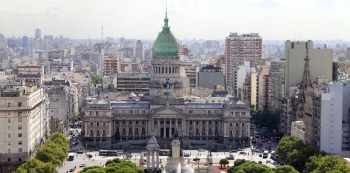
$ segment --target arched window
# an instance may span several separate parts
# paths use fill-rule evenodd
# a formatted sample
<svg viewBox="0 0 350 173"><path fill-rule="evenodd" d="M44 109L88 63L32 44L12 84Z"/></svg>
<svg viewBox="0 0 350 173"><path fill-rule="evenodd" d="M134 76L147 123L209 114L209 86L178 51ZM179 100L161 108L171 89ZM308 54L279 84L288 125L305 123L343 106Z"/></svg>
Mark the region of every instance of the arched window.
<svg viewBox="0 0 350 173"><path fill-rule="evenodd" d="M126 129L124 127L123 129L123 135L127 134L126 133Z"/></svg>
<svg viewBox="0 0 350 173"><path fill-rule="evenodd" d="M209 128L209 135L212 135L212 130L213 129Z"/></svg>
<svg viewBox="0 0 350 173"><path fill-rule="evenodd" d="M138 128L135 129L135 134L138 135Z"/></svg>

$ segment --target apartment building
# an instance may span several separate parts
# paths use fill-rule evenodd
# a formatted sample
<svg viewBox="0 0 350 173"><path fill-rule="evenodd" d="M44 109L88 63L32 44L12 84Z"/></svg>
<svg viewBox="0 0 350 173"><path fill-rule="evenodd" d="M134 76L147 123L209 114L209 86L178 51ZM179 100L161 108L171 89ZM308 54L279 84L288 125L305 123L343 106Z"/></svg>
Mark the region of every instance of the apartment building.
<svg viewBox="0 0 350 173"><path fill-rule="evenodd" d="M230 92L232 92L236 96L238 91L236 83L237 81L235 74L237 73L237 67L243 64L245 60L250 62L250 66L253 67L261 63L262 57L262 37L260 37L258 33L242 34L240 35L236 33L230 33L230 35L225 38L225 54L226 66L225 71L226 69L226 83Z"/></svg>
<svg viewBox="0 0 350 173"><path fill-rule="evenodd" d="M121 64L120 59L114 56L108 56L110 57L105 57L104 60L104 76L116 75L117 74L121 71Z"/></svg>
<svg viewBox="0 0 350 173"><path fill-rule="evenodd" d="M49 127L47 111L48 105L48 100L43 89L35 87L15 86L11 89L6 89L0 93L0 116L2 120L0 121L1 131L0 135L2 140L2 145L0 145L0 162L1 172L6 173L12 173L20 165L31 158L39 147L43 145L49 132Z"/></svg>
<svg viewBox="0 0 350 173"><path fill-rule="evenodd" d="M138 73L134 72L134 73L125 72L121 72L117 74L117 84L115 87L117 91L117 92L121 92L123 94L128 94L132 92L138 94L140 94L149 93L150 85L150 74L148 73Z"/></svg>
<svg viewBox="0 0 350 173"><path fill-rule="evenodd" d="M27 65L23 66L18 66L17 68L18 72L17 73L17 79L21 80L25 86L41 86L43 81L44 75L44 67L42 66L32 66Z"/></svg>

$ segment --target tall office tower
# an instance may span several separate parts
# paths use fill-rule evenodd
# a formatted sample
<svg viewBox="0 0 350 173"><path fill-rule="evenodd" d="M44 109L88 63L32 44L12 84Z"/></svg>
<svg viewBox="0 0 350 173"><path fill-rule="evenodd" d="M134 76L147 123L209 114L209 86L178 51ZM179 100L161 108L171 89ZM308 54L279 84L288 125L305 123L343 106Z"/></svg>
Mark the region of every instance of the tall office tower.
<svg viewBox="0 0 350 173"><path fill-rule="evenodd" d="M142 44L141 40L137 40L136 45L135 52L136 58L141 58L142 62L144 60L143 57L143 42Z"/></svg>
<svg viewBox="0 0 350 173"><path fill-rule="evenodd" d="M38 27L35 31L35 38L41 38L41 31Z"/></svg>
<svg viewBox="0 0 350 173"><path fill-rule="evenodd" d="M332 80L332 62L333 50L326 48L322 48L313 49L313 41L309 40L308 42L292 42L288 39L285 43L285 83L284 87L285 87L284 91L287 92L290 86L294 86L298 84L302 81L303 77L303 66L304 58L306 55L306 48L308 48L308 56L313 60L310 66L311 82L315 82L318 77L327 78L328 80Z"/></svg>
<svg viewBox="0 0 350 173"><path fill-rule="evenodd" d="M226 80L227 90L233 94L237 95L236 75L238 66L244 64L244 61L250 61L250 67L254 67L259 64L262 58L262 37L260 37L258 33L243 34L239 35L236 33L230 33L229 37L225 37L225 41L226 49L225 47L226 67Z"/></svg>
<svg viewBox="0 0 350 173"><path fill-rule="evenodd" d="M347 50L346 53L347 51L346 56L346 60L350 60L350 47L349 47L345 50Z"/></svg>

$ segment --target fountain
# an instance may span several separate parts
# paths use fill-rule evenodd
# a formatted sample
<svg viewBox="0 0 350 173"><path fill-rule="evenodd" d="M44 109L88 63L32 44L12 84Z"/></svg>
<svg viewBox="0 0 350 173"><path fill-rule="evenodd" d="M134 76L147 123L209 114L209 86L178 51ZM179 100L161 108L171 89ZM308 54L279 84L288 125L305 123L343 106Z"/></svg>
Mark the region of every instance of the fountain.
<svg viewBox="0 0 350 173"><path fill-rule="evenodd" d="M176 173L181 173L181 164L179 162L177 169L176 168Z"/></svg>

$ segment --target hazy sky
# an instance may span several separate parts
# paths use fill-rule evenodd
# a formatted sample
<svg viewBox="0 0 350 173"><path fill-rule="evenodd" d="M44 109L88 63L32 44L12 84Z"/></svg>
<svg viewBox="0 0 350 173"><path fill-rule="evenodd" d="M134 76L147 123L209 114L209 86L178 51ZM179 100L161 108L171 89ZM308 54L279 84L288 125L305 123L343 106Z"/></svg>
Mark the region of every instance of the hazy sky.
<svg viewBox="0 0 350 173"><path fill-rule="evenodd" d="M176 38L181 39L201 38L206 39L224 39L231 32L245 33L256 32L265 39L335 39L350 40L350 1L346 0L168 0L168 15L170 28ZM166 0L18 0L10 1L4 0L0 7L0 28L6 37L27 35L34 38L34 17L35 19L35 27L41 29L43 35L62 36L72 38L95 38L101 38L101 24L104 28L104 39L108 36L141 39L155 39L158 33L162 29L166 3Z"/></svg>

